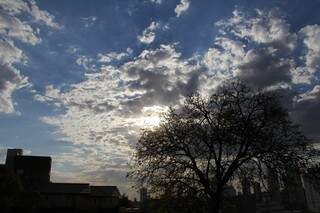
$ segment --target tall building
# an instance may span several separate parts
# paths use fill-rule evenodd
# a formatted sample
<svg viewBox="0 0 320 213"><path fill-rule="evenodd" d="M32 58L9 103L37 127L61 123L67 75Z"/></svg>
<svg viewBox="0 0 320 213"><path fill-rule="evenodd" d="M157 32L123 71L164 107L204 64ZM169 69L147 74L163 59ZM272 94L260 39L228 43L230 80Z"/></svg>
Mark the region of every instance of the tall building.
<svg viewBox="0 0 320 213"><path fill-rule="evenodd" d="M270 193L272 201L273 200L279 200L281 199L280 190L279 174L275 170L271 168L267 168L267 172L268 176L267 177L267 191Z"/></svg>
<svg viewBox="0 0 320 213"><path fill-rule="evenodd" d="M255 181L254 183L253 181L253 188L254 194L259 194L263 191L261 191L261 187L260 183Z"/></svg>
<svg viewBox="0 0 320 213"><path fill-rule="evenodd" d="M243 177L245 178L242 178L241 182L242 190L242 194L245 195L250 195L251 193L251 185L250 181L247 177Z"/></svg>
<svg viewBox="0 0 320 213"><path fill-rule="evenodd" d="M18 175L22 182L25 188L38 188L42 185L46 184L50 182L51 161L51 157L43 156L27 156L23 155L23 149L7 149L6 167L13 171L17 175Z"/></svg>
<svg viewBox="0 0 320 213"><path fill-rule="evenodd" d="M15 158L14 165L14 169L15 173L19 176L24 183L28 184L33 186L46 184L50 182L51 161L51 157L41 156L18 156Z"/></svg>
<svg viewBox="0 0 320 213"><path fill-rule="evenodd" d="M268 174L267 179L267 183L268 191L272 193L276 193L276 192L280 191L279 175L278 175L277 171L273 170L272 168L268 168L267 173Z"/></svg>
<svg viewBox="0 0 320 213"><path fill-rule="evenodd" d="M293 208L300 209L306 208L305 190L302 183L301 175L299 171L293 168L287 168L286 173L284 177L284 192L285 194L284 199L284 203Z"/></svg>
<svg viewBox="0 0 320 213"><path fill-rule="evenodd" d="M14 163L16 156L22 156L23 154L23 150L21 149L8 149L7 152L6 160L5 164L8 169L14 170Z"/></svg>
<svg viewBox="0 0 320 213"><path fill-rule="evenodd" d="M32 192L37 192L41 197L41 202L37 202L39 212L68 212L72 210L79 212L87 211L92 212L118 212L120 192L116 186L91 186L87 183L54 183L50 181L51 163L51 157L47 156L25 156L22 149L7 149L6 165L0 165L12 171L21 181L25 190Z"/></svg>
<svg viewBox="0 0 320 213"><path fill-rule="evenodd" d="M147 188L144 187L140 189L140 202L142 202L142 203L148 200L148 195Z"/></svg>

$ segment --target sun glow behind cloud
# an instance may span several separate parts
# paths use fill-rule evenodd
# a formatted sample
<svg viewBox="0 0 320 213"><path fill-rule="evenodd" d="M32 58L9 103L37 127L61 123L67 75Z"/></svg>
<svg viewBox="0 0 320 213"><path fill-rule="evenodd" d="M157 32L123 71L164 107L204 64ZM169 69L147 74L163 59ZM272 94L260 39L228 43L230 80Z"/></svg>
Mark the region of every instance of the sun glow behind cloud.
<svg viewBox="0 0 320 213"><path fill-rule="evenodd" d="M147 116L142 117L143 121L143 123L146 128L151 127L159 126L162 120L162 115L167 112L168 112L169 108L167 107L163 107L155 105L154 106L148 107L143 107L142 112L142 113Z"/></svg>
<svg viewBox="0 0 320 213"><path fill-rule="evenodd" d="M142 118L144 119L144 125L148 127L152 127L157 126L160 124L161 120L162 119L158 116L150 116Z"/></svg>
<svg viewBox="0 0 320 213"><path fill-rule="evenodd" d="M130 119L131 123L135 124L138 127L143 129L148 128L153 128L159 126L163 119L162 117L164 113L168 112L169 107L166 107L154 105L154 106L147 107L143 107L141 111L142 112L141 115L135 118Z"/></svg>

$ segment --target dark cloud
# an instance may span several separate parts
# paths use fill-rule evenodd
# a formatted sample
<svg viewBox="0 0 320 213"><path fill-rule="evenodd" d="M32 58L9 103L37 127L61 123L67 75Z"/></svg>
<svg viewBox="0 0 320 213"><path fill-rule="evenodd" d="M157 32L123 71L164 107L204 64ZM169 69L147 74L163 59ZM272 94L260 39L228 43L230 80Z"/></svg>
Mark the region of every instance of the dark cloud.
<svg viewBox="0 0 320 213"><path fill-rule="evenodd" d="M0 92L8 88L8 83L13 83L11 84L19 83L21 79L20 77L11 66L4 64L0 64Z"/></svg>
<svg viewBox="0 0 320 213"><path fill-rule="evenodd" d="M145 106L148 106L156 104L161 105L173 105L177 103L182 96L195 92L198 88L199 82L199 77L206 71L205 67L198 67L190 62L180 59L180 55L175 50L173 46L163 46L157 50L143 51L137 60L124 64L122 68L123 72L123 79L125 80L127 88L134 94L133 96L122 103L126 110L138 112Z"/></svg>
<svg viewBox="0 0 320 213"><path fill-rule="evenodd" d="M253 85L257 87L265 87L270 86L281 83L290 83L292 78L290 72L291 66L290 61L285 59L281 59L278 55L275 55L268 50L264 49L255 49L248 52L245 58L245 63L238 67L241 71L238 76L240 79L244 80Z"/></svg>

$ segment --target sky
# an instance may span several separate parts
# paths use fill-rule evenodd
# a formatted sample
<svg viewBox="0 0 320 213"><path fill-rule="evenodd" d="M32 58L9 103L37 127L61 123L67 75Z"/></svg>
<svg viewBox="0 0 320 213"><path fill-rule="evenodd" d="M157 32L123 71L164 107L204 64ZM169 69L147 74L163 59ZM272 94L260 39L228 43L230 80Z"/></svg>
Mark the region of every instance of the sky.
<svg viewBox="0 0 320 213"><path fill-rule="evenodd" d="M281 91L286 105L293 120L301 125L302 131L316 143L320 138L320 74L320 0L314 0L150 0L40 0L0 0L0 161L4 161L6 148L23 148L26 154L51 156L53 160L51 179L56 182L87 182L98 185L117 185L123 193L136 196L125 175L142 128L151 128L159 123L161 114L167 111L169 106L177 106L182 103L185 96L197 92L208 96L223 82L235 77L244 80L254 87Z"/></svg>

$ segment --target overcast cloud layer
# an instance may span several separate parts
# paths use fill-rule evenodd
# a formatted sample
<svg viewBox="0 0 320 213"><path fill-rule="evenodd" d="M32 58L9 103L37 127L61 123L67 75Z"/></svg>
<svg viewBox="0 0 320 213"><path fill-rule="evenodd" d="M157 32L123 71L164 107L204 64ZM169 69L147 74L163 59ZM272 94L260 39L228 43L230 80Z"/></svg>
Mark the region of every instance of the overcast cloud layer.
<svg viewBox="0 0 320 213"><path fill-rule="evenodd" d="M181 104L185 95L198 91L209 96L222 81L236 77L244 80L255 87L286 91L287 105L294 120L300 123L306 134L317 142L320 138L318 127L320 123L320 95L319 76L320 54L320 27L317 23L296 25L292 26L288 15L284 9L276 6L256 7L245 10L238 6L233 6L227 15L210 19L206 28L215 32L205 35L208 41L207 45L200 49L190 47L177 37L180 29L177 25L185 25L190 11L196 10L196 2L187 0L177 1L173 6L166 1L152 0L141 3L145 7L171 7L171 13L165 18L153 17L136 28L125 27L125 33L133 35L125 39L128 43L121 43L122 34L108 35L109 45L118 44L120 48L100 48L105 38L101 38L95 34L96 38L102 39L99 44L78 37L72 32L73 28L66 29L63 19L58 20L59 8L53 7L54 16L41 7L34 1L8 1L0 0L0 110L3 116L3 125L17 119L27 119L26 126L33 122L38 122L35 128L50 130L50 136L32 137L32 140L45 141L37 143L29 143L8 142L1 144L2 149L19 145L30 148L32 153L52 154L54 163L53 179L57 181L86 181L98 184L107 184L118 185L124 191L131 193L125 178L128 163L141 128L151 127L158 122L158 116L172 106ZM111 22L102 22L103 16L96 14L85 14L85 16L71 17L79 26L79 32L89 36L90 31L101 30L106 25L116 31L118 26L111 27ZM124 17L131 18L138 13L138 5L129 5L126 14L118 17L119 24ZM54 146L56 151L47 151L51 148L38 148ZM40 59L47 66L41 66ZM37 152L31 150L37 145ZM191 27L185 34L191 33Z"/></svg>

